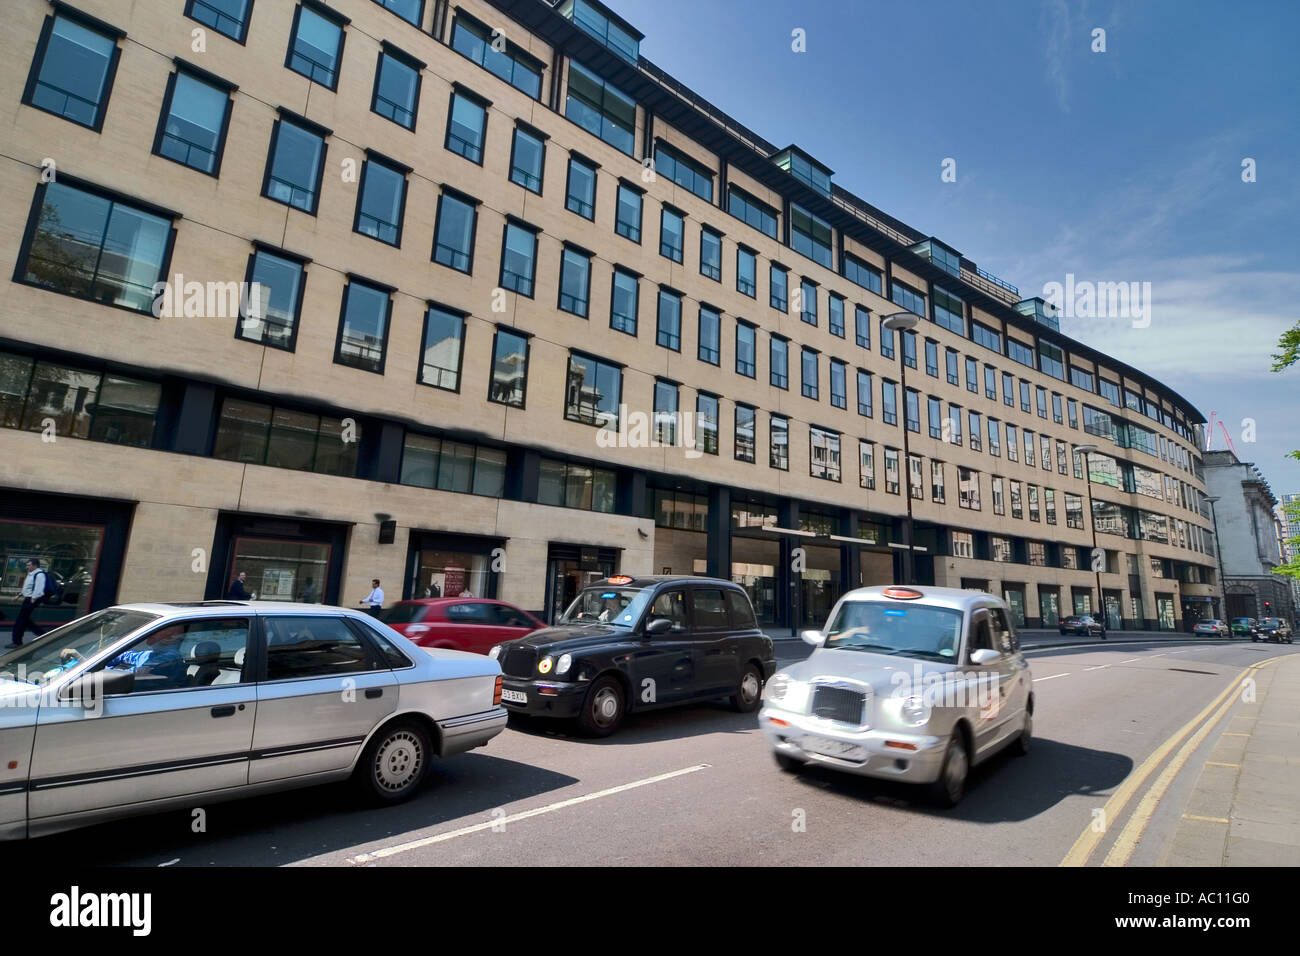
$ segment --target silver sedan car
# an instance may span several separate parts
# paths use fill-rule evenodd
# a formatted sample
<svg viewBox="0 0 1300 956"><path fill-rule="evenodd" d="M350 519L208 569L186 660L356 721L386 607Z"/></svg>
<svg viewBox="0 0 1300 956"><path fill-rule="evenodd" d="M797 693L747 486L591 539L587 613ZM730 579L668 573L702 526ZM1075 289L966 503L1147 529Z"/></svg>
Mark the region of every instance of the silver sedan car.
<svg viewBox="0 0 1300 956"><path fill-rule="evenodd" d="M499 664L478 654L418 648L368 614L320 605L213 601L191 604L134 604L111 607L78 619L0 657L0 839L22 839L121 817L351 778L365 797L375 803L394 803L414 794L435 755L446 757L483 745L506 727Z"/></svg>
<svg viewBox="0 0 1300 956"><path fill-rule="evenodd" d="M1009 745L1026 754L1031 740L1034 703L1029 665L1022 653L1006 604L991 594L947 588L890 586L858 589L842 597L832 609L826 630L805 632L804 639L818 647L808 659L779 670L768 683L759 722L781 768L793 772L811 763L856 774L928 785L931 797L942 806L953 806L962 798L969 769Z"/></svg>

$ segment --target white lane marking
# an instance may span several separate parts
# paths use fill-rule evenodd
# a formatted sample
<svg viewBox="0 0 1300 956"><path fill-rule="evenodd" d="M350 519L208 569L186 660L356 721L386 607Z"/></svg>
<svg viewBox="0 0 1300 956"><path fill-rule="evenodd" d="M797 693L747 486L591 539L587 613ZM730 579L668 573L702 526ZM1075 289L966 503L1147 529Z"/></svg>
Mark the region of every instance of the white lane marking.
<svg viewBox="0 0 1300 956"><path fill-rule="evenodd" d="M1106 668L1111 665L1097 665L1090 667L1084 669L1089 671Z"/></svg>
<svg viewBox="0 0 1300 956"><path fill-rule="evenodd" d="M178 862L179 862L180 858L176 858L166 862L159 864L159 868L164 867L170 866Z"/></svg>
<svg viewBox="0 0 1300 956"><path fill-rule="evenodd" d="M1033 682L1043 681L1057 678L1059 677L1070 676L1069 672L1053 675L1046 677L1037 678L1033 679Z"/></svg>
<svg viewBox="0 0 1300 956"><path fill-rule="evenodd" d="M1124 664L1134 662L1140 660L1140 658L1132 658L1127 660L1119 662L1117 663Z"/></svg>
<svg viewBox="0 0 1300 956"><path fill-rule="evenodd" d="M353 864L367 863L495 827L499 828L507 824L648 785L709 768L709 764L702 764L662 774L529 810L429 837L383 848L349 858L347 862Z"/></svg>

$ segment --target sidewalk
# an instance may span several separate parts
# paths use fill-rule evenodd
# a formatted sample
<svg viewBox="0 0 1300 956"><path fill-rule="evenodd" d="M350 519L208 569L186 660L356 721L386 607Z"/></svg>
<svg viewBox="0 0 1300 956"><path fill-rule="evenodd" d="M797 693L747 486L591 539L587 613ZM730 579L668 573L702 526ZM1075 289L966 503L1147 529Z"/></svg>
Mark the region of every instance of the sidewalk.
<svg viewBox="0 0 1300 956"><path fill-rule="evenodd" d="M1256 671L1256 701L1243 701L1227 723L1204 764L1160 865L1171 866L1300 866L1300 655L1292 655Z"/></svg>

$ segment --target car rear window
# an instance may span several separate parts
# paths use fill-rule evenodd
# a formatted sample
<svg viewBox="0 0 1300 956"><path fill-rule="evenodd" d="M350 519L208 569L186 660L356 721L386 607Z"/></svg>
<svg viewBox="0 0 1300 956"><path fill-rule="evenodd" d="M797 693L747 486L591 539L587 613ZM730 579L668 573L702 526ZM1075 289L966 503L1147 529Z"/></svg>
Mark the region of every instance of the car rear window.
<svg viewBox="0 0 1300 956"><path fill-rule="evenodd" d="M753 610L747 595L737 590L729 590L725 592L731 618L731 624L734 629L741 630L748 630L757 629L757 624Z"/></svg>
<svg viewBox="0 0 1300 956"><path fill-rule="evenodd" d="M727 630L731 623L721 588L694 588L692 598L692 607L694 615L694 625L697 630Z"/></svg>

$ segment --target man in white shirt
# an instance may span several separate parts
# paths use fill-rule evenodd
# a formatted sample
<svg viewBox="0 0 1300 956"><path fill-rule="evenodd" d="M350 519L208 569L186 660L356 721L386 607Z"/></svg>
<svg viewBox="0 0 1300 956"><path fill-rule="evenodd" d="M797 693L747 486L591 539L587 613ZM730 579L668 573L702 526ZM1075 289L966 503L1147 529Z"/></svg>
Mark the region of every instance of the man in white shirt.
<svg viewBox="0 0 1300 956"><path fill-rule="evenodd" d="M13 646L21 646L24 633L29 629L37 636L43 634L45 629L37 625L32 619L33 610L44 602L46 582L46 572L42 569L36 559L27 559L26 566L27 572L21 592L22 603L14 623L11 642Z"/></svg>
<svg viewBox="0 0 1300 956"><path fill-rule="evenodd" d="M380 579L372 579L372 592L360 603L366 606L372 615L378 617L382 608L384 597L384 593L380 587Z"/></svg>

